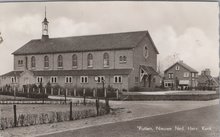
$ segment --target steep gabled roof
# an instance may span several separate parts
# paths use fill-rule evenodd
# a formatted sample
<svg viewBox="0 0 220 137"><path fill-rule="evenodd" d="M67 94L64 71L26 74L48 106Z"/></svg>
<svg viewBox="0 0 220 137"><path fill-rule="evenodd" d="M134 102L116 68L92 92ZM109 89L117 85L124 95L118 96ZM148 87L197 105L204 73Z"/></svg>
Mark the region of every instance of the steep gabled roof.
<svg viewBox="0 0 220 137"><path fill-rule="evenodd" d="M141 68L145 70L144 71L148 72L147 73L147 74L158 75L158 74L154 68L150 66L140 65Z"/></svg>
<svg viewBox="0 0 220 137"><path fill-rule="evenodd" d="M192 72L198 73L198 71L186 64L181 61L179 61L175 63L164 71L165 72L166 72L170 69L177 64L183 67L189 71Z"/></svg>
<svg viewBox="0 0 220 137"><path fill-rule="evenodd" d="M102 34L97 35L77 36L72 37L52 38L47 39L49 40L43 41L40 39L31 40L23 46L11 54L18 55L39 54L56 53L74 52L87 51L111 50L130 49L135 48L141 40L145 37L147 37L151 42L156 52L158 53L158 51L155 46L152 40L148 31L138 31L134 32L126 32L120 33Z"/></svg>
<svg viewBox="0 0 220 137"><path fill-rule="evenodd" d="M198 78L198 83L208 83L206 82L212 79L213 78L209 75L199 75Z"/></svg>

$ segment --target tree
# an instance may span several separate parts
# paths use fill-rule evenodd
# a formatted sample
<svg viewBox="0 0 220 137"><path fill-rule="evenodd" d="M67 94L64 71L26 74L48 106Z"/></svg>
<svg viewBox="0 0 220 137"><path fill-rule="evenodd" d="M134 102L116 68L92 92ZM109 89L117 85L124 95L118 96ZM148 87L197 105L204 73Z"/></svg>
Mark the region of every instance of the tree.
<svg viewBox="0 0 220 137"><path fill-rule="evenodd" d="M179 55L178 53L173 53L175 54L169 55L164 59L163 65L167 68L169 67L180 60Z"/></svg>
<svg viewBox="0 0 220 137"><path fill-rule="evenodd" d="M3 39L1 35L1 31L0 33L0 45L3 41Z"/></svg>

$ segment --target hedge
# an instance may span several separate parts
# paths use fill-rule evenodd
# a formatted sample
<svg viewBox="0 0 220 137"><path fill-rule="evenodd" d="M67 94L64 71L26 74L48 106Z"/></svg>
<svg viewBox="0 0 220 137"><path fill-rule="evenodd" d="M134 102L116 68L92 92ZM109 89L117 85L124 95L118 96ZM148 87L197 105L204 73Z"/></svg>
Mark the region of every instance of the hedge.
<svg viewBox="0 0 220 137"><path fill-rule="evenodd" d="M39 93L41 94L35 93L29 93L29 94L21 92L16 92L16 97L24 97L33 98L40 99L44 97L44 98L48 98L48 95L47 94ZM4 92L0 92L0 95L3 95L14 96L14 92L8 92L2 91Z"/></svg>
<svg viewBox="0 0 220 137"><path fill-rule="evenodd" d="M26 126L43 124L60 122L67 121L71 120L70 119L70 112L68 111L64 112L52 112L37 114L19 114L17 118L17 127L21 127ZM87 109L75 111L72 112L72 116L73 120L83 119L86 118L91 117L95 117L96 115L96 109L94 108L89 108L91 109ZM5 130L3 129L15 127L14 123L14 119L11 117L0 118L0 129ZM102 115L106 114L106 111L102 105L100 108L100 115Z"/></svg>

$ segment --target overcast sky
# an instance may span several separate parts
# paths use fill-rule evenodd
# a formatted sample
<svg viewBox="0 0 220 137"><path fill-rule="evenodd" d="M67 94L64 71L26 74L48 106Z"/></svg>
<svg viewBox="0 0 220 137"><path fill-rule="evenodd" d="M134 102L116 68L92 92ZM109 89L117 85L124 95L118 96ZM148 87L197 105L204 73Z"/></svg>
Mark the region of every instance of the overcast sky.
<svg viewBox="0 0 220 137"><path fill-rule="evenodd" d="M13 57L11 53L32 39L36 39L41 38L41 23L44 17L44 7L47 6L47 17L49 22L49 33L50 37L58 37L84 35L92 34L133 31L148 30L150 33L154 42L160 53L158 57L162 69L166 69L170 62L170 56L175 54L187 64L199 71L206 68L210 68L213 75L217 76L219 72L218 66L219 58L218 53L219 49L218 20L218 3L203 3L165 2L142 2L137 2L62 2L57 3L53 2L41 3L0 3L0 31L5 41L0 45L0 59L1 63L0 68L0 74L3 74L12 70L13 70Z"/></svg>

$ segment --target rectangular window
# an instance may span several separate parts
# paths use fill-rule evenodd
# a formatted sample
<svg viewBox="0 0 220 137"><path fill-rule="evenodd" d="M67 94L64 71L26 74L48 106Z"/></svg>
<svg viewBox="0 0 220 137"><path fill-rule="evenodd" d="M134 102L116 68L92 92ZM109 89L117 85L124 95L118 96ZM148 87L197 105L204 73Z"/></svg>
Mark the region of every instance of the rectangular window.
<svg viewBox="0 0 220 137"><path fill-rule="evenodd" d="M23 66L23 60L18 60L18 66Z"/></svg>
<svg viewBox="0 0 220 137"><path fill-rule="evenodd" d="M53 76L50 78L50 82L53 83L57 83L57 77Z"/></svg>
<svg viewBox="0 0 220 137"><path fill-rule="evenodd" d="M11 83L17 83L17 77L11 77Z"/></svg>
<svg viewBox="0 0 220 137"><path fill-rule="evenodd" d="M114 83L122 83L122 76L114 76Z"/></svg>
<svg viewBox="0 0 220 137"><path fill-rule="evenodd" d="M189 77L189 72L184 72L184 77Z"/></svg>
<svg viewBox="0 0 220 137"><path fill-rule="evenodd" d="M96 83L103 83L101 82L105 80L105 76L98 76L97 79Z"/></svg>
<svg viewBox="0 0 220 137"><path fill-rule="evenodd" d="M192 73L192 77L195 77L195 73Z"/></svg>
<svg viewBox="0 0 220 137"><path fill-rule="evenodd" d="M88 76L81 76L80 79L80 83L88 83Z"/></svg>
<svg viewBox="0 0 220 137"><path fill-rule="evenodd" d="M37 77L36 80L37 83L42 83L43 81L43 77Z"/></svg>
<svg viewBox="0 0 220 137"><path fill-rule="evenodd" d="M176 70L179 70L180 69L178 65L176 66Z"/></svg>
<svg viewBox="0 0 220 137"><path fill-rule="evenodd" d="M72 77L70 76L66 76L65 79L65 83L72 83Z"/></svg>
<svg viewBox="0 0 220 137"><path fill-rule="evenodd" d="M121 64L125 64L127 61L127 57L125 56L120 56L119 59L119 63Z"/></svg>
<svg viewBox="0 0 220 137"><path fill-rule="evenodd" d="M169 73L168 75L169 79L172 79L173 77L173 73Z"/></svg>

